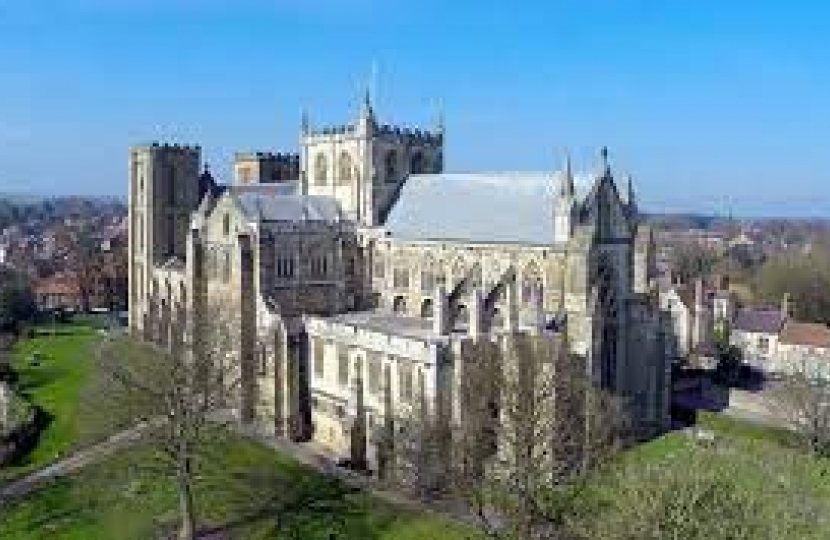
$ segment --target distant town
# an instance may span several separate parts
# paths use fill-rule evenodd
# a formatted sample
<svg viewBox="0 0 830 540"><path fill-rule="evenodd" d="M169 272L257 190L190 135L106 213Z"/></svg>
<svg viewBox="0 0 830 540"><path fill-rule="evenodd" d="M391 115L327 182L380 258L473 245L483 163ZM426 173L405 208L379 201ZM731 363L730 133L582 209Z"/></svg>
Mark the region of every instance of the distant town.
<svg viewBox="0 0 830 540"><path fill-rule="evenodd" d="M102 310L115 312L126 310L127 268L126 252L128 237L126 218L126 206L118 201L100 198L65 197L39 200L35 198L0 199L0 266L22 274L29 280L39 309L46 310L55 309L77 311Z"/></svg>

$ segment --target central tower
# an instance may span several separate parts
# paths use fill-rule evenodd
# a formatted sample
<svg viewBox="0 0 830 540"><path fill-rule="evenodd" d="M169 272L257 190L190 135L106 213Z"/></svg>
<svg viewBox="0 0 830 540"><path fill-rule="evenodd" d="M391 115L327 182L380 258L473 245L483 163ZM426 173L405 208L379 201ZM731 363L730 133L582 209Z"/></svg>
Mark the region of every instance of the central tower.
<svg viewBox="0 0 830 540"><path fill-rule="evenodd" d="M324 195L336 198L349 218L364 226L382 225L403 184L410 174L440 173L443 169L443 125L431 132L380 124L377 120L367 92L355 122L345 125L316 129L312 129L306 116L302 119L300 164L302 192L308 195Z"/></svg>

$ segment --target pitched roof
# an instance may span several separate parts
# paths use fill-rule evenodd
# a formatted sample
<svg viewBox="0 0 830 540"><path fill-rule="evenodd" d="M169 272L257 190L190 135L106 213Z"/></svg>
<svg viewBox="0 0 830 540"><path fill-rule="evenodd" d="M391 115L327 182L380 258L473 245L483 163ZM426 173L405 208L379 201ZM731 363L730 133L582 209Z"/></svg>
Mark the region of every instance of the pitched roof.
<svg viewBox="0 0 830 540"><path fill-rule="evenodd" d="M36 295L80 295L81 291L79 282L77 278L74 274L68 272L54 275L50 277L41 279L36 282L33 288Z"/></svg>
<svg viewBox="0 0 830 540"><path fill-rule="evenodd" d="M337 222L345 219L337 200L332 197L324 196L299 195L297 182L284 182L282 183L235 186L230 188L231 193L236 197L246 214L253 219L260 218L266 221L318 221Z"/></svg>
<svg viewBox="0 0 830 540"><path fill-rule="evenodd" d="M787 321L782 331L780 341L787 344L804 345L816 347L830 348L830 328L826 325L818 323L811 323L792 321Z"/></svg>
<svg viewBox="0 0 830 540"><path fill-rule="evenodd" d="M247 193L259 193L265 195L298 195L300 191L299 181L285 181L287 182L264 183L260 183L230 186L231 191L238 194Z"/></svg>
<svg viewBox="0 0 830 540"><path fill-rule="evenodd" d="M737 313L733 327L736 330L747 332L776 334L781 330L785 319L779 309L742 309Z"/></svg>
<svg viewBox="0 0 830 540"><path fill-rule="evenodd" d="M411 240L464 240L476 242L500 242L542 244L553 244L553 219L554 199L559 179L555 173L543 172L507 172L503 173L452 173L411 175L405 183L386 220L385 227L393 237ZM590 188L591 178L583 176L575 178L577 200L582 199Z"/></svg>

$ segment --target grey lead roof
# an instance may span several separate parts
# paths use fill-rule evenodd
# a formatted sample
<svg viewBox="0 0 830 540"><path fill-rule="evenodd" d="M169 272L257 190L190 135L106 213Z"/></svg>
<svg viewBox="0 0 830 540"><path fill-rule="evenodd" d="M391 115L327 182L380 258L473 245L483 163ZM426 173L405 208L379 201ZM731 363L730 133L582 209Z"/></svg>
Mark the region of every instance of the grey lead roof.
<svg viewBox="0 0 830 540"><path fill-rule="evenodd" d="M230 188L248 216L252 219L260 219L264 221L290 221L294 222L309 221L339 222L345 219L338 203L334 198L326 196L312 196L299 194L295 181L286 183L264 184L248 186L234 186Z"/></svg>
<svg viewBox="0 0 830 540"><path fill-rule="evenodd" d="M423 318L378 311L360 311L338 314L327 318L328 321L387 334L424 340L435 337L432 331L432 322Z"/></svg>
<svg viewBox="0 0 830 540"><path fill-rule="evenodd" d="M779 309L742 309L737 313L733 327L736 330L755 333L760 333L777 334L781 329L785 321L785 318Z"/></svg>
<svg viewBox="0 0 830 540"><path fill-rule="evenodd" d="M406 240L464 240L473 242L544 244L553 244L553 221L554 197L559 181L559 174L540 172L502 173L447 173L410 176L402 187L399 197L388 216L384 227L392 236ZM577 176L575 183L577 200L583 198L590 188L590 178Z"/></svg>

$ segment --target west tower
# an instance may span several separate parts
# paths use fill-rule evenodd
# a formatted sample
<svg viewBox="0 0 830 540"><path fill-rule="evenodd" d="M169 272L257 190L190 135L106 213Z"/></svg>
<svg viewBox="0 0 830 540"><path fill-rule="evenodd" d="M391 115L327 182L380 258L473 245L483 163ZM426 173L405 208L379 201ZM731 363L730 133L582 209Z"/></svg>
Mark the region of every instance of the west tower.
<svg viewBox="0 0 830 540"><path fill-rule="evenodd" d="M208 186L200 174L201 149L197 146L163 145L154 143L133 147L130 152L129 165L129 312L131 328L139 329L146 306L152 269L170 259L184 260L186 255L187 237L191 213L195 210Z"/></svg>

